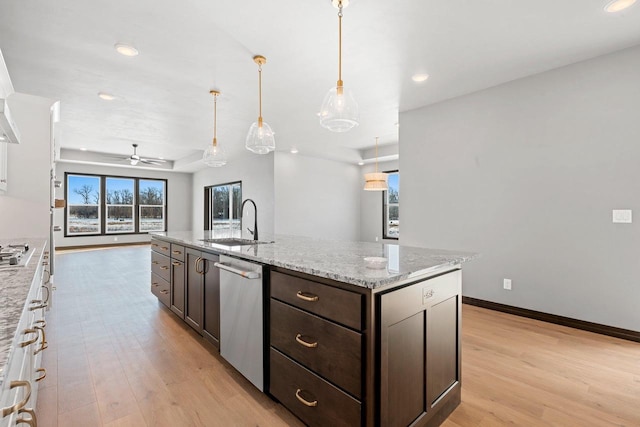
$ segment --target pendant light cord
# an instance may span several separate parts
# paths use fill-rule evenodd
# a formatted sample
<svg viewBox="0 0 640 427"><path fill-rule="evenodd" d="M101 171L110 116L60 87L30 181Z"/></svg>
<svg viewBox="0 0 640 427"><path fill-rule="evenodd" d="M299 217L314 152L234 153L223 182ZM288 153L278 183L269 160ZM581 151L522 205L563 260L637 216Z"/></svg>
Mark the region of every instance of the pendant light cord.
<svg viewBox="0 0 640 427"><path fill-rule="evenodd" d="M214 131L213 146L216 147L217 145L217 98L218 94L214 94Z"/></svg>
<svg viewBox="0 0 640 427"><path fill-rule="evenodd" d="M261 64L258 65L259 77L259 124L260 128L262 125L262 77L261 72L262 74L262 68Z"/></svg>
<svg viewBox="0 0 640 427"><path fill-rule="evenodd" d="M339 10L338 14L339 20L339 68L338 85L342 87L342 76L341 72L342 66L342 22L343 14L342 10L343 6L342 5L342 1L340 1L339 4Z"/></svg>
<svg viewBox="0 0 640 427"><path fill-rule="evenodd" d="M375 154L376 158L375 165L375 173L378 173L378 141L379 137L376 137Z"/></svg>

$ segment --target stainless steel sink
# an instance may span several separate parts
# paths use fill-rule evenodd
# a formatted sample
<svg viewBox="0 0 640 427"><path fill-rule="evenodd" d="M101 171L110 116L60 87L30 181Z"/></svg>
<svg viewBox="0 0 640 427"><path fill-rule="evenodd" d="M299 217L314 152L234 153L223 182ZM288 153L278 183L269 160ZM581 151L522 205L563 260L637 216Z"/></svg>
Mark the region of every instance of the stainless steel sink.
<svg viewBox="0 0 640 427"><path fill-rule="evenodd" d="M215 244L226 246L241 246L252 245L273 243L273 241L259 241L250 239L234 238L215 238L211 239L198 239L206 243L210 243Z"/></svg>

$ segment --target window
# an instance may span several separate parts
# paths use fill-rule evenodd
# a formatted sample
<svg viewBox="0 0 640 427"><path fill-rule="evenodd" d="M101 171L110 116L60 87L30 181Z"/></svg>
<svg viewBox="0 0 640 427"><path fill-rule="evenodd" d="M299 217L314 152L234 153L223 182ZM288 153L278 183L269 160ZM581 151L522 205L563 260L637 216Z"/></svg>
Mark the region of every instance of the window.
<svg viewBox="0 0 640 427"><path fill-rule="evenodd" d="M120 234L145 233L151 231L166 231L166 180L149 179L129 177L86 175L67 173L65 177L66 187L65 236Z"/></svg>
<svg viewBox="0 0 640 427"><path fill-rule="evenodd" d="M118 178L106 177L106 216L107 220L106 233L131 233L135 232L134 205L134 190L135 180L126 178Z"/></svg>
<svg viewBox="0 0 640 427"><path fill-rule="evenodd" d="M139 227L140 232L157 231L165 231L165 182L156 180L141 180L139 181L140 219Z"/></svg>
<svg viewBox="0 0 640 427"><path fill-rule="evenodd" d="M205 187L205 203L207 207L205 222L205 229L210 230L227 229L240 230L240 223L242 196L242 186L241 182L230 183Z"/></svg>
<svg viewBox="0 0 640 427"><path fill-rule="evenodd" d="M101 177L97 176L71 175L67 175L67 199L66 231L67 235L76 235L101 234L101 217L100 213L101 185Z"/></svg>
<svg viewBox="0 0 640 427"><path fill-rule="evenodd" d="M388 190L383 192L383 235L385 239L399 239L399 173L397 170L388 172Z"/></svg>

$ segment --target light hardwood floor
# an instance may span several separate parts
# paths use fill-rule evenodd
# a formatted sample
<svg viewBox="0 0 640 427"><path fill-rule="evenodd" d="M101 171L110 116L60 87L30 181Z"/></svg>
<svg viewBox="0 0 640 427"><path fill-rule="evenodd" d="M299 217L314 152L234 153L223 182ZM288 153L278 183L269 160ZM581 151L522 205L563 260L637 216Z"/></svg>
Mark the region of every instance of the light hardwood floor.
<svg viewBox="0 0 640 427"><path fill-rule="evenodd" d="M40 385L37 410L39 426L173 426L300 426L300 422L283 408L258 391L232 368L207 344L166 309L162 308L149 291L150 252L147 245L102 250L59 252L56 258L54 305L48 316L47 337L50 344L42 359L49 375ZM463 402L445 423L446 427L469 426L640 426L640 344L625 341L469 306L463 306Z"/></svg>

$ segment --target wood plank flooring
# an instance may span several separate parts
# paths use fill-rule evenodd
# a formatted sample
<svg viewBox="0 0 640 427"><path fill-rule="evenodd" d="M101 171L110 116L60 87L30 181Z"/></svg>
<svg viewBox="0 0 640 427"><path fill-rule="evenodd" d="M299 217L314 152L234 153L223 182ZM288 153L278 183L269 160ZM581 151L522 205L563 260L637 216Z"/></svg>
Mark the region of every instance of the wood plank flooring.
<svg viewBox="0 0 640 427"><path fill-rule="evenodd" d="M301 426L300 422L281 406L258 391L219 356L215 350L159 304L149 291L150 252L147 245L97 250L60 252L56 256L54 305L47 318L48 349L44 352L43 362L48 374L39 389L37 413L40 426L173 426ZM640 426L640 344L611 338L470 306L463 306L463 402L443 425L447 427L470 426Z"/></svg>

